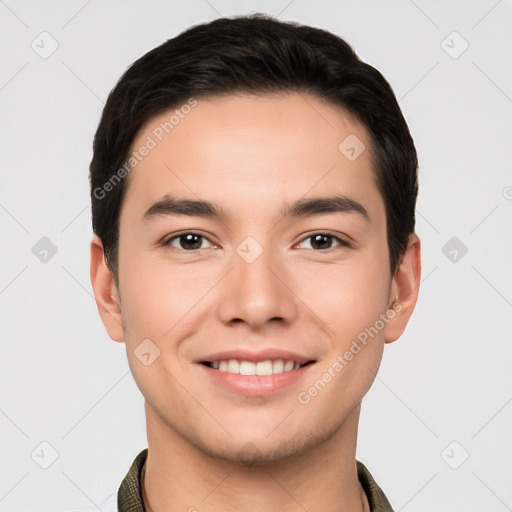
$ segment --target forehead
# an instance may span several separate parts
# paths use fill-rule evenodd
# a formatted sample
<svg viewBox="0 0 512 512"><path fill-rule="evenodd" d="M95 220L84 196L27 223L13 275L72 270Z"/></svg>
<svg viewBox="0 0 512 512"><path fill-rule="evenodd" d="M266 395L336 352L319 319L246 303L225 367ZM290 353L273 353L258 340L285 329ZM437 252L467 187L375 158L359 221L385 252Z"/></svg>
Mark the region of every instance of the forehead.
<svg viewBox="0 0 512 512"><path fill-rule="evenodd" d="M149 148L131 171L123 205L133 205L140 212L165 195L208 198L226 208L230 206L254 215L268 208L273 200L280 205L303 196L340 192L378 203L380 199L370 161L370 138L365 128L340 108L309 95L290 94L278 96L228 96L194 100L175 107L150 119L140 130L132 145L132 152L138 152L145 147ZM383 206L375 203L375 209Z"/></svg>

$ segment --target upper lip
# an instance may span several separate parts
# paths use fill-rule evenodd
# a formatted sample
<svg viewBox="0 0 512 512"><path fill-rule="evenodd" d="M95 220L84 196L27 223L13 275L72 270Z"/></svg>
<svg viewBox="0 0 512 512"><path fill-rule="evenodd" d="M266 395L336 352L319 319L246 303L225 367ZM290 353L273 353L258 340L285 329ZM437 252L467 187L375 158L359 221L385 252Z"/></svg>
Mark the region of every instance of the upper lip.
<svg viewBox="0 0 512 512"><path fill-rule="evenodd" d="M250 361L255 363L264 361L281 359L285 361L292 361L296 363L304 364L310 361L314 361L314 358L301 355L291 351L286 351L281 349L271 348L260 350L253 350L245 348L236 349L221 351L209 354L197 360L198 363L207 362L213 362L234 359L241 361Z"/></svg>

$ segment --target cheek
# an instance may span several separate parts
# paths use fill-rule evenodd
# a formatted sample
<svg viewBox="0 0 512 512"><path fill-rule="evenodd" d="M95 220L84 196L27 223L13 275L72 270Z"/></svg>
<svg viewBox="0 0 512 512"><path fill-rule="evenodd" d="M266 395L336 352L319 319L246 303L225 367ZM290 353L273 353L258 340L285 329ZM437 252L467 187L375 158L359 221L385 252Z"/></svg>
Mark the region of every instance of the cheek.
<svg viewBox="0 0 512 512"><path fill-rule="evenodd" d="M191 322L195 322L202 313L203 298L219 279L215 277L215 273L211 267L198 265L186 265L172 266L162 258L155 258L148 253L134 251L130 258L125 258L120 268L121 300L123 317L127 331L127 342L132 344L143 338L148 338L168 343L170 338Z"/></svg>
<svg viewBox="0 0 512 512"><path fill-rule="evenodd" d="M387 261L372 257L361 258L356 264L347 264L343 263L326 265L304 266L296 277L296 285L297 295L307 304L309 308L331 328L333 336L342 342L355 336L362 330L374 324L380 314L386 311L390 284L391 280L386 270Z"/></svg>
<svg viewBox="0 0 512 512"><path fill-rule="evenodd" d="M301 404L308 404L312 408L307 410L314 416L337 418L345 417L348 411L363 399L371 385L377 372L383 354L385 326L381 316L386 313L390 279L383 272L385 262L381 265L365 265L360 268L352 267L349 272L344 269L325 269L325 275L316 274L325 285L315 287L315 293L310 293L309 301L305 301L330 329L330 349L313 377L298 398ZM303 279L307 281L312 276L304 275ZM317 278L316 285L320 284Z"/></svg>

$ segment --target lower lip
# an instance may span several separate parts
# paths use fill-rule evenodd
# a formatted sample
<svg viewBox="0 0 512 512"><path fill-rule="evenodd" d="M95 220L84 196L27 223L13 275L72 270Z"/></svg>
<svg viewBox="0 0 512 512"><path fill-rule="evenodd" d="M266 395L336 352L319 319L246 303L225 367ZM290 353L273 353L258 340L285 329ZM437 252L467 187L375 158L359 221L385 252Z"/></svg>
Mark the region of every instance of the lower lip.
<svg viewBox="0 0 512 512"><path fill-rule="evenodd" d="M303 366L296 370L292 370L288 372L263 376L257 375L243 375L219 371L202 364L198 364L214 382L236 393L248 396L268 396L293 384L305 374L315 363L311 363L306 366Z"/></svg>

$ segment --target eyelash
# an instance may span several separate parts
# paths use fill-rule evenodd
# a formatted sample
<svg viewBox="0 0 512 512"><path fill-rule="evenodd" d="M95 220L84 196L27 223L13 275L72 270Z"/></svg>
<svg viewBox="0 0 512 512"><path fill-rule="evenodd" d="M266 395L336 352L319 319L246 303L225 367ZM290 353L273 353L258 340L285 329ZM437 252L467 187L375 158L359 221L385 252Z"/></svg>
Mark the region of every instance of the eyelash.
<svg viewBox="0 0 512 512"><path fill-rule="evenodd" d="M311 234L307 236L302 239L295 245L299 245L306 240L310 239L318 235L325 235L333 239L339 243L339 245L325 249L311 249L312 251L324 253L331 250L335 249L337 247L345 247L350 248L351 244L345 240L334 234L328 231L320 231ZM202 249L196 249L188 250L171 246L171 242L180 238L186 235L195 235L203 239L207 240L214 245L207 237L199 233L191 231L186 231L181 233L173 235L162 242L162 246L168 246L179 251L193 254L198 252Z"/></svg>

